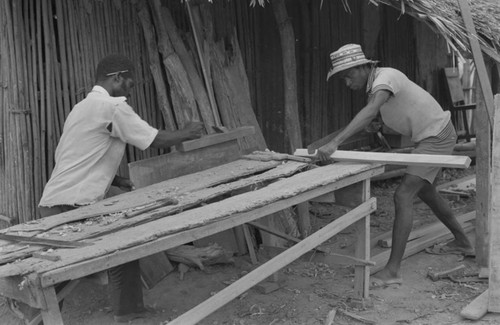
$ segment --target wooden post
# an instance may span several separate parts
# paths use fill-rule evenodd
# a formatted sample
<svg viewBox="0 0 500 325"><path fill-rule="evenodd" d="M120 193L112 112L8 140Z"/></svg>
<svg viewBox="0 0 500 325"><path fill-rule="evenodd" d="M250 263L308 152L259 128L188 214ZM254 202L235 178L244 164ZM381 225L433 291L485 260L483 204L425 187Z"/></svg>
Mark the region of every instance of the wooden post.
<svg viewBox="0 0 500 325"><path fill-rule="evenodd" d="M43 318L44 324L63 325L62 317L59 306L59 302L55 290L56 289L52 286L50 287L41 289L45 298L46 305L46 309L42 309L41 313Z"/></svg>
<svg viewBox="0 0 500 325"><path fill-rule="evenodd" d="M488 263L488 217L491 194L490 183L490 133L490 128L493 124L494 101L491 86L483 57L467 0L458 0L465 26L468 32L471 51L473 55L481 90L476 98L477 102L476 108L477 124L476 128L477 144L477 181L478 186L477 191L478 202L476 204L476 258L479 266L486 266Z"/></svg>
<svg viewBox="0 0 500 325"><path fill-rule="evenodd" d="M366 217L355 223L356 231L356 237L357 239L355 249L355 257L361 259L366 260L370 260L370 214L367 214ZM366 265L355 265L355 273L354 292L357 297L369 298L369 284L370 268ZM364 180L361 185L360 204L366 201L370 198L370 180Z"/></svg>
<svg viewBox="0 0 500 325"><path fill-rule="evenodd" d="M490 207L490 224L489 267L489 288L488 311L495 312L500 312L500 200L492 200ZM500 109L500 95L495 95L495 108L493 134L492 164L491 185L491 197L498 198L500 194Z"/></svg>

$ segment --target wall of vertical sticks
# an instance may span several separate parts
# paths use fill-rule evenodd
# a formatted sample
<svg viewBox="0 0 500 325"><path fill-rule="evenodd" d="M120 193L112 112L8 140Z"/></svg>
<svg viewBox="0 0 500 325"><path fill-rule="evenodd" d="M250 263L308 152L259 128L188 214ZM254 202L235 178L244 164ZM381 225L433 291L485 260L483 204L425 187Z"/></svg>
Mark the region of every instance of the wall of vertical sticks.
<svg viewBox="0 0 500 325"><path fill-rule="evenodd" d="M37 218L37 204L54 165L54 154L66 118L73 106L84 98L93 85L94 70L100 58L111 53L124 53L136 63L135 87L129 101L141 117L154 126L171 130L183 127L190 120L203 120L210 134L212 125L222 125L231 129L243 125L253 125L259 130L255 136L243 139L239 145L246 151L267 148L282 152L289 151L284 130L283 72L278 27L271 6L251 8L248 1L215 0L211 2L191 0L189 10L186 1L173 0L0 0L0 216L0 228L7 226L1 220L9 220L13 224ZM326 84L325 77L329 66L328 55L332 50L348 42L373 43L380 33L391 33L392 40L407 39L410 28L384 29L380 25L366 26L366 12L379 17L379 12L366 10L366 4L356 1L350 2L350 12L346 12L340 1L304 0L287 0L286 4L296 36L299 111L304 145L310 143L345 125L363 104L362 96L350 93L338 80ZM128 147L119 174L127 175L127 163L164 153L157 150L142 151ZM413 49L408 40L408 47L393 48L383 44L387 57L400 58L402 52ZM411 71L417 75L424 64L411 59ZM410 26L405 17L392 16ZM380 53L376 48L368 52L372 57ZM393 63L386 60L384 66Z"/></svg>

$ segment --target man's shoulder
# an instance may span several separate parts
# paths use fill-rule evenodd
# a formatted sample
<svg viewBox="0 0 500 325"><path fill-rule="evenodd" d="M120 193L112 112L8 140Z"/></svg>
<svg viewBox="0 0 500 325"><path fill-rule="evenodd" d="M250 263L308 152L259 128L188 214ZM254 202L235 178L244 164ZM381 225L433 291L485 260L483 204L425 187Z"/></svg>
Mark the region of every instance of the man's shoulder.
<svg viewBox="0 0 500 325"><path fill-rule="evenodd" d="M376 74L376 78L379 77L384 77L403 78L407 78L407 77L404 73L397 69L389 67L379 67L381 68L377 68Z"/></svg>

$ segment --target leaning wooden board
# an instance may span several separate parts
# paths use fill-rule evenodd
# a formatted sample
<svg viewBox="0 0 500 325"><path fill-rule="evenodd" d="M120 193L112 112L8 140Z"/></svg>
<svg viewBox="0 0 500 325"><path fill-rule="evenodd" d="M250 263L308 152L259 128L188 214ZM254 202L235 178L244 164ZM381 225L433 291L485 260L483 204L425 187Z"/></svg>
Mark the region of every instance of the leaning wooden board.
<svg viewBox="0 0 500 325"><path fill-rule="evenodd" d="M87 260L94 259L100 256L108 256L131 247L151 242L160 238L226 219L236 215L262 208L263 213L267 212L266 207L274 202L296 197L301 193L317 189L317 195L322 195L324 191L332 191L331 184L339 188L346 185L341 181L354 177L365 179L382 172L384 167L371 164L335 164L306 171L279 180L263 188L175 214L165 218L160 218L153 221L125 228L99 237L92 246L68 249L57 249L53 252L60 257L60 261L48 261L31 258L27 258L18 262L0 266L0 277L24 275L34 272L41 274ZM156 212L148 213L142 217L146 219L163 215L172 207L167 207ZM57 279L62 281L67 277L75 276L71 272L79 271L68 269L58 275ZM259 217L250 213L250 219ZM125 223L134 219L125 219ZM50 281L41 285L50 285ZM302 164L289 162L285 164ZM164 186L169 185L167 180ZM330 185L329 189L325 185Z"/></svg>
<svg viewBox="0 0 500 325"><path fill-rule="evenodd" d="M332 159L336 161L358 162L369 163L380 163L394 165L406 165L429 166L455 168L468 168L471 162L470 158L466 156L450 155L439 155L417 154L392 153L376 152L352 151L336 150L331 156ZM315 155L315 153L309 153L307 149L296 149L294 155L306 157L311 157Z"/></svg>

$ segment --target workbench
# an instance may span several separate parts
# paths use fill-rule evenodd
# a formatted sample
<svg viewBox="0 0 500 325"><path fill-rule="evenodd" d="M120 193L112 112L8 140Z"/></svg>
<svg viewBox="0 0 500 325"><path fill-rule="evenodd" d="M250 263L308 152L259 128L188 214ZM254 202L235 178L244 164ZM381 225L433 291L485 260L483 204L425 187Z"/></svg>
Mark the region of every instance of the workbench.
<svg viewBox="0 0 500 325"><path fill-rule="evenodd" d="M225 304L349 226L355 225L357 233L355 259L368 262L370 255L370 215L376 208L375 198L370 198L370 178L383 172L383 165L358 163L340 163L319 167L310 163L287 160L275 160L263 161L241 158L234 161L205 170L174 178L109 198L95 204L57 215L4 229L3 234L25 236L76 243L75 247L58 247L47 251L47 246L0 241L0 294L40 309L44 324L64 324L58 302L84 277L130 261L135 260L245 224L281 210L318 198L325 198L334 193L339 204L346 198L352 210L278 255L169 324L194 324ZM355 295L368 298L369 263L355 265ZM125 215L164 198L174 198L177 203L131 217ZM66 281L71 281L64 289L56 293L55 286ZM349 195L342 195L344 188Z"/></svg>

